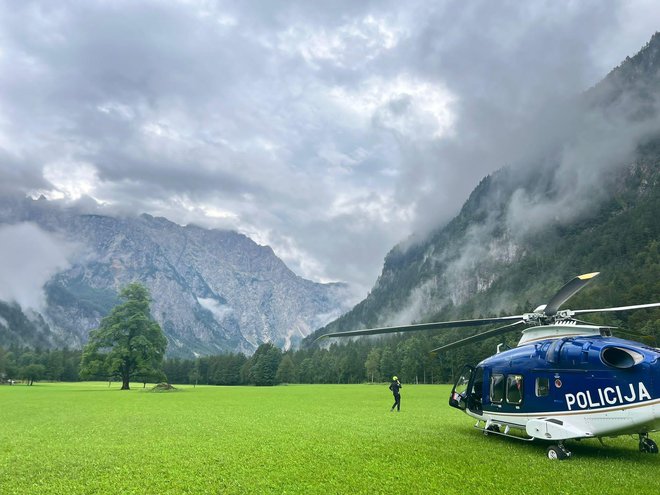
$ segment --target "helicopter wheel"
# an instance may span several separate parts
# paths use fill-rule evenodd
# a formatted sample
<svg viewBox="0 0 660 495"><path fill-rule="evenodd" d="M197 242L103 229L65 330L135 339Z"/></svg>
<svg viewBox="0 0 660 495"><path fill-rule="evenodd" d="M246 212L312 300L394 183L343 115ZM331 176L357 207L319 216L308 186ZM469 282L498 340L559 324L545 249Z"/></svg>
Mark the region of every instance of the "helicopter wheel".
<svg viewBox="0 0 660 495"><path fill-rule="evenodd" d="M547 457L551 460L562 460L566 459L570 456L570 452L566 450L563 445L552 445L547 448Z"/></svg>
<svg viewBox="0 0 660 495"><path fill-rule="evenodd" d="M640 452L644 453L648 453L657 454L659 450L657 444L651 439L647 436L640 435L639 448Z"/></svg>
<svg viewBox="0 0 660 495"><path fill-rule="evenodd" d="M484 432L485 435L488 435L489 431L490 432L500 433L500 427L497 425L489 425Z"/></svg>

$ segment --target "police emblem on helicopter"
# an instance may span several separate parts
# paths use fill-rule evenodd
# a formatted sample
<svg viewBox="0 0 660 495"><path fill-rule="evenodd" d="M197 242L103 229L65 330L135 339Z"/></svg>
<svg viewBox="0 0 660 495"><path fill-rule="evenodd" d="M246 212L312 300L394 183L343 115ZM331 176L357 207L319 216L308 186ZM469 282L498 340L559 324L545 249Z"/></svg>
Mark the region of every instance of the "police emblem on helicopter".
<svg viewBox="0 0 660 495"><path fill-rule="evenodd" d="M660 349L612 336L612 327L597 326L575 320L574 315L604 312L615 312L660 307L660 303L618 307L576 310L560 310L561 305L597 276L599 271L578 276L562 287L549 301L532 312L520 315L359 330L327 334L321 337L342 337L484 325L501 322L513 322L443 346L432 352L439 352L516 330L520 324L532 325L523 331L517 347L494 354L476 365L465 365L450 394L449 405L463 411L476 420L475 427L487 434L495 434L526 441L542 440L552 443L546 448L549 459L565 459L571 455L564 444L564 440L610 437L632 434L639 436L639 451L647 453L658 453L658 445L649 437L649 433L660 430Z"/></svg>

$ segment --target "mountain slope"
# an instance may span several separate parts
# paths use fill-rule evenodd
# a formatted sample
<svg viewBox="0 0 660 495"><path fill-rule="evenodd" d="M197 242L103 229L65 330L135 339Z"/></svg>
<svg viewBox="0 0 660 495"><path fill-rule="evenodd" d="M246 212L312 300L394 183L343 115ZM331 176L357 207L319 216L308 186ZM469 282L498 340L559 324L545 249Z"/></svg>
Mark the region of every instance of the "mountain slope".
<svg viewBox="0 0 660 495"><path fill-rule="evenodd" d="M119 288L134 280L145 283L153 297L152 314L161 325L169 341L168 355L191 356L195 354L215 354L228 351L250 353L263 342L270 341L282 347L289 347L342 311L346 287L340 284L318 284L298 277L267 247L258 245L243 235L228 231L209 230L193 226L181 227L165 219L148 216L120 218L80 213L76 210L59 208L45 200L5 200L0 207L0 224L37 226L43 234L66 244L70 264L65 269L55 271L45 285L46 299L39 316L51 329L51 333L31 331L34 337L19 334L8 335L15 326L0 324L0 331L5 333L4 343L81 346L87 340L87 335L116 302L116 295ZM17 311L16 305L0 305L0 316L7 320L10 310Z"/></svg>

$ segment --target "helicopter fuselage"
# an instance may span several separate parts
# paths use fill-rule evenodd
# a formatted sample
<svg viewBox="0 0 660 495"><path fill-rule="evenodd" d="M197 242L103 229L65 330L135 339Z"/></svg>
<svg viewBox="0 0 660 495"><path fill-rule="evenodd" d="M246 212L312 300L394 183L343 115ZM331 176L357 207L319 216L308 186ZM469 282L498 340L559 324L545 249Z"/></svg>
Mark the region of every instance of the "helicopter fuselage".
<svg viewBox="0 0 660 495"><path fill-rule="evenodd" d="M570 439L636 434L645 435L649 432L660 430L660 350L637 342L601 335L598 327L592 327L594 335L581 335L541 339L531 343L524 343L524 337L518 347L494 355L480 362L476 367L466 366L450 397L450 405L461 409L484 424L483 429L498 432L515 428L525 432L525 439L541 439L555 441Z"/></svg>

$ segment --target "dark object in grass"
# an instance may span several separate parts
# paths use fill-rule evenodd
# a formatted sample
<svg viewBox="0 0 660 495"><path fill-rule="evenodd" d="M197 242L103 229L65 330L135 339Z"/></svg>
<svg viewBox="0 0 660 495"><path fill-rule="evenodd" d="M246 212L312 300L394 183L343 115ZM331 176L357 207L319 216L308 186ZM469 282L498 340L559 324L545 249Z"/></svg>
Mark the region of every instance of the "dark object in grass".
<svg viewBox="0 0 660 495"><path fill-rule="evenodd" d="M160 383L152 387L150 391L155 392L171 392L178 391L178 389L168 383Z"/></svg>

